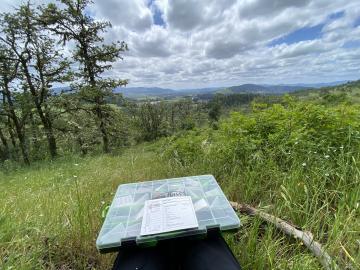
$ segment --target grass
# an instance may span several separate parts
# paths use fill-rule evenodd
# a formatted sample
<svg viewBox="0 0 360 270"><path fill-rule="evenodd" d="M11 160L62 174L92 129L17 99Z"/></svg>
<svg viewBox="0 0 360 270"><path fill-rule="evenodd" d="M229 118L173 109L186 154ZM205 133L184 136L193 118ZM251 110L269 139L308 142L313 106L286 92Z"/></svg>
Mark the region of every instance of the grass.
<svg viewBox="0 0 360 270"><path fill-rule="evenodd" d="M103 156L83 158L77 157L60 159L50 164L41 163L6 174L0 174L0 191L2 195L0 199L0 269L108 269L113 257L108 255L99 255L95 247L95 241L102 222L102 211L111 202L113 194L119 184L127 182L161 177L165 175L159 167L159 163L153 162L153 154L139 148L135 150L128 150L124 156Z"/></svg>
<svg viewBox="0 0 360 270"><path fill-rule="evenodd" d="M178 166L159 158L156 145L142 145L126 150L121 156L103 155L92 157L64 157L50 163L41 162L33 165L29 168L17 168L10 172L0 172L0 269L109 269L114 259L114 254L100 255L95 248L95 241L103 220L102 215L105 208L111 201L117 186L121 183L207 173L215 174L229 199L256 204L268 211L290 220L313 232L316 238L323 241L330 252L342 266L350 266L355 268L360 266L360 234L359 209L358 205L360 192L358 164L357 160L343 160L343 170L336 171L339 181L336 185L329 185L324 176L325 172L317 168L317 171L306 170L301 166L292 168L285 174L275 169L270 163L262 168L233 168L230 173L224 174L200 160L189 166ZM272 227L255 218L241 216L243 227L236 234L226 234L226 240L245 269L320 269L318 262L298 241L290 239ZM340 201L335 207L332 203L336 200ZM348 181L349 176L353 181Z"/></svg>

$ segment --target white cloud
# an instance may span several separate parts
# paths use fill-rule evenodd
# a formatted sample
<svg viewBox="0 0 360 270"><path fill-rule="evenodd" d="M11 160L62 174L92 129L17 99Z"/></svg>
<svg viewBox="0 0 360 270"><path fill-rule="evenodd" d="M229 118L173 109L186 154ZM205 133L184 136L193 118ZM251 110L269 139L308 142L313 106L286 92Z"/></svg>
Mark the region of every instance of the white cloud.
<svg viewBox="0 0 360 270"><path fill-rule="evenodd" d="M91 6L91 10L94 15L98 18L105 19L109 20L112 24L118 26L122 26L131 31L142 32L150 28L153 22L151 12L143 0L121 0L123 1L115 0L98 0L94 1L94 5Z"/></svg>
<svg viewBox="0 0 360 270"><path fill-rule="evenodd" d="M360 2L356 0L306 0L302 1L294 0L285 1L281 0L95 0L90 10L98 19L108 19L113 25L113 29L106 34L106 40L123 40L127 42L130 50L124 57L124 61L118 61L109 75L130 79L130 86L158 86L180 88L188 88L238 84L243 83L282 83L315 82L354 79L358 79L360 68L360 48L346 48L347 42L360 40L360 27L354 28L354 23L360 16ZM298 40L269 47L270 42L302 28L319 25L323 25L322 35L312 40ZM154 13L157 8L165 25L155 25ZM16 5L16 1L5 0L0 7L3 11L9 9L11 5ZM345 15L335 18L329 15L343 11Z"/></svg>

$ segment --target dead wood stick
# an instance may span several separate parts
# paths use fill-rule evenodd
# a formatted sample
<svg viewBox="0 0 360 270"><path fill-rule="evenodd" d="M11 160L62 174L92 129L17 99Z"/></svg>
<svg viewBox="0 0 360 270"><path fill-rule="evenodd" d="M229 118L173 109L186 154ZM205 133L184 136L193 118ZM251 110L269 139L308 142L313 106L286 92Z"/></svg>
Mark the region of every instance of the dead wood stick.
<svg viewBox="0 0 360 270"><path fill-rule="evenodd" d="M235 202L230 202L231 206L237 211L245 214L259 217L265 221L274 225L278 229L288 235L301 240L304 244L314 255L319 261L324 268L324 269L329 270L339 269L328 253L324 250L319 242L315 241L311 232L303 231L297 228L285 221L272 215L266 213L262 211L248 205Z"/></svg>

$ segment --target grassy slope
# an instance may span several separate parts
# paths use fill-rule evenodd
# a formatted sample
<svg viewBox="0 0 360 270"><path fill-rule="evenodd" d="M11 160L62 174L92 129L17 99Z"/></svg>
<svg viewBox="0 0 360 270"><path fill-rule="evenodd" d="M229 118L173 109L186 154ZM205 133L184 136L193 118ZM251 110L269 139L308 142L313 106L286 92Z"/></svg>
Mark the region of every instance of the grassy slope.
<svg viewBox="0 0 360 270"><path fill-rule="evenodd" d="M102 222L101 217L102 211L106 205L110 203L114 192L119 184L124 182L164 177L166 174L151 152L143 152L141 147L127 152L122 156L105 156L82 158L75 158L59 160L51 164L37 164L28 169L21 169L9 174L0 174L0 229L0 269L39 269L43 268L52 269L83 269L87 268L108 269L112 257L108 255L99 255L95 248L95 240Z"/></svg>
<svg viewBox="0 0 360 270"><path fill-rule="evenodd" d="M8 174L0 174L0 191L2 195L0 199L0 269L108 269L114 259L113 255L100 255L95 249L95 240L102 222L101 214L106 205L110 203L114 192L120 183L150 179L156 179L189 174L213 173L200 168L186 169L171 168L157 158L152 146L140 146L127 151L121 156L104 156L81 158L61 159L49 164L35 164L29 169L21 169ZM270 226L266 227L259 220L241 217L244 225L240 231L236 234L227 235L226 238L245 269L320 269L317 261L298 242L290 240ZM241 183L229 182L220 179L222 187L231 199L248 197L247 191L241 188ZM255 189L258 182L250 178L249 184ZM258 184L259 192L267 192Z"/></svg>
<svg viewBox="0 0 360 270"><path fill-rule="evenodd" d="M349 82L351 83L336 86L328 87L324 87L319 89L305 90L300 90L291 94L297 96L302 100L308 101L309 100L319 100L320 97L326 93L334 95L346 94L350 102L359 104L360 102L360 79L359 81Z"/></svg>

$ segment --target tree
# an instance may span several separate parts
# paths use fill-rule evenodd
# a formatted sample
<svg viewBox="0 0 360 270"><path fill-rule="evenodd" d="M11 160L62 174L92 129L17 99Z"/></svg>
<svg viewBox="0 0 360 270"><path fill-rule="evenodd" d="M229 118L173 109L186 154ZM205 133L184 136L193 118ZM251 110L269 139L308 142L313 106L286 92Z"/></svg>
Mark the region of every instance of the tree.
<svg viewBox="0 0 360 270"><path fill-rule="evenodd" d="M220 103L215 101L210 103L210 108L208 114L210 121L215 122L217 122L219 120L221 113L221 107Z"/></svg>
<svg viewBox="0 0 360 270"><path fill-rule="evenodd" d="M9 148L7 140L2 130L2 127L0 127L0 141L2 142L3 148L1 151L2 154L1 155L3 159L5 159L9 158Z"/></svg>
<svg viewBox="0 0 360 270"><path fill-rule="evenodd" d="M91 105L90 109L96 118L98 123L98 127L102 135L103 147L103 152L110 152L108 126L110 125L109 120L112 110L110 106L106 103L106 98L112 95L112 90L118 86L122 86L127 84L127 80L119 80L104 78L104 72L112 69L112 63L119 59L123 59L120 54L128 49L125 42L119 42L108 44L104 44L104 39L101 35L112 25L108 22L102 22L96 21L86 13L86 8L90 2L89 0L61 0L60 2L66 7L59 9L56 5L50 4L42 9L42 22L48 29L61 37L64 44L71 41L75 41L76 47L72 52L75 60L80 64L80 69L77 71L78 81L73 87L77 89L81 99Z"/></svg>
<svg viewBox="0 0 360 270"><path fill-rule="evenodd" d="M24 125L26 119L26 115L18 116L16 110L16 106L14 102L14 97L11 90L11 83L16 79L18 71L18 67L19 63L15 58L12 52L1 46L0 49L0 74L1 78L0 82L0 86L2 90L3 98L3 110L8 117L11 122L14 126L23 158L25 164L29 165L30 163L26 141ZM3 134L0 134L1 139L7 151L9 151Z"/></svg>
<svg viewBox="0 0 360 270"><path fill-rule="evenodd" d="M143 139L147 141L155 140L161 136L165 135L166 131L164 128L165 123L165 119L166 109L163 103L152 103L149 101L140 105L139 110L138 117L138 121L139 126L142 131L143 135Z"/></svg>
<svg viewBox="0 0 360 270"><path fill-rule="evenodd" d="M4 13L1 18L2 32L0 39L7 48L11 51L19 65L19 77L31 94L34 106L38 114L44 129L48 143L48 146L51 157L57 156L57 146L55 137L53 124L54 120L52 116L51 106L49 106L50 93L50 89L54 83L63 83L69 79L69 63L56 46L56 42L39 22L38 15L31 6L30 3L23 5L13 13Z"/></svg>

